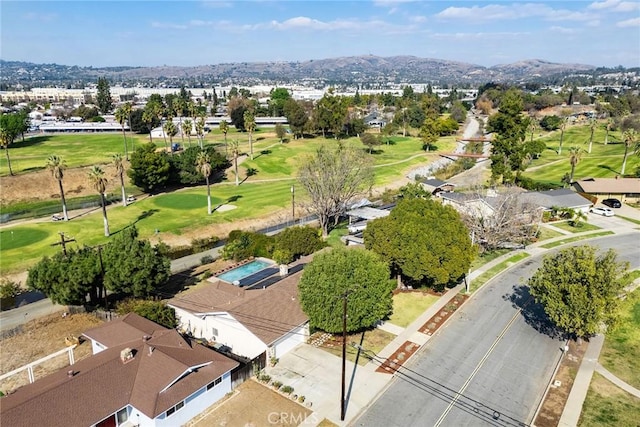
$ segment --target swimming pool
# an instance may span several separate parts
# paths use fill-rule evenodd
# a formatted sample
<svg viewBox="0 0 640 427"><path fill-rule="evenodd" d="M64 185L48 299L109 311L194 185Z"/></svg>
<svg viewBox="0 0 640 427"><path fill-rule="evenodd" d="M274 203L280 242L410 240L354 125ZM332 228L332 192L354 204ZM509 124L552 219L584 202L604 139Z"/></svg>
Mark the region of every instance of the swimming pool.
<svg viewBox="0 0 640 427"><path fill-rule="evenodd" d="M256 274L270 267L274 266L274 263L267 260L257 259L246 264L242 265L216 276L219 279L230 283L239 284L243 286L256 282L268 276L261 274ZM270 270L263 273L270 275L274 273Z"/></svg>

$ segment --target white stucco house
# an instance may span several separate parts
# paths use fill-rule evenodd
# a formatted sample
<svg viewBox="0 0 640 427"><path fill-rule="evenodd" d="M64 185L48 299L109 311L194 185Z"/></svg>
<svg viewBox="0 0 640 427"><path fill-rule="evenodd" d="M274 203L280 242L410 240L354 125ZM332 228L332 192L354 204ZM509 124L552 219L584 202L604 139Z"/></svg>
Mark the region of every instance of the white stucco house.
<svg viewBox="0 0 640 427"><path fill-rule="evenodd" d="M88 427L166 427L183 425L231 391L231 371L239 365L236 361L183 337L175 329L167 329L137 315L129 314L122 318L102 325L83 334L92 341L95 354L53 374L49 375L2 398L0 413L1 425L20 426L57 425Z"/></svg>
<svg viewBox="0 0 640 427"><path fill-rule="evenodd" d="M265 288L245 289L214 278L213 283L197 291L182 293L168 301L168 305L174 308L180 323L179 328L190 336L207 340L210 344L225 347L234 354L248 359L280 357L299 344L305 342L309 334L308 318L302 310L299 302L297 285L301 274L299 271Z"/></svg>

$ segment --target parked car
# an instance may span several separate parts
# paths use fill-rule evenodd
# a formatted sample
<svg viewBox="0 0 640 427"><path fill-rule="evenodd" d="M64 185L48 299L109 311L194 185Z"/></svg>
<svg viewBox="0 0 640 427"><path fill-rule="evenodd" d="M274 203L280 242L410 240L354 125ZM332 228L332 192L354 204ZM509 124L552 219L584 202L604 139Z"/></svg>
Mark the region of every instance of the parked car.
<svg viewBox="0 0 640 427"><path fill-rule="evenodd" d="M613 198L609 198L611 199L606 199L602 201L602 204L612 208L621 208L621 204L620 200Z"/></svg>
<svg viewBox="0 0 640 427"><path fill-rule="evenodd" d="M64 220L64 216L63 215L53 214L51 218L53 222L54 221L60 221Z"/></svg>
<svg viewBox="0 0 640 427"><path fill-rule="evenodd" d="M611 217L609 216L614 216L614 212L609 208L599 207L594 207L589 211L591 212L599 215L606 216Z"/></svg>
<svg viewBox="0 0 640 427"><path fill-rule="evenodd" d="M348 230L350 234L354 234L362 231L366 229L366 225L367 225L366 221L362 221L354 223L348 225Z"/></svg>
<svg viewBox="0 0 640 427"><path fill-rule="evenodd" d="M136 199L136 197L132 195L128 195L126 199L127 202L134 202Z"/></svg>

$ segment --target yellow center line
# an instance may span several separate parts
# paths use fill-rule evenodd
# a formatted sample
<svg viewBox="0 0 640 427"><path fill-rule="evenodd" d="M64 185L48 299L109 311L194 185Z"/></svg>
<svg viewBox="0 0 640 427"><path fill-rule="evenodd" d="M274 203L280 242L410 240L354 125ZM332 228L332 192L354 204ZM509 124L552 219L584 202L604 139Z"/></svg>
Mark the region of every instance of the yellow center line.
<svg viewBox="0 0 640 427"><path fill-rule="evenodd" d="M532 301L531 297L514 315L495 340L471 374L443 413L437 421L434 427L439 427L460 397L464 392L483 365L507 331L520 315L521 311Z"/></svg>

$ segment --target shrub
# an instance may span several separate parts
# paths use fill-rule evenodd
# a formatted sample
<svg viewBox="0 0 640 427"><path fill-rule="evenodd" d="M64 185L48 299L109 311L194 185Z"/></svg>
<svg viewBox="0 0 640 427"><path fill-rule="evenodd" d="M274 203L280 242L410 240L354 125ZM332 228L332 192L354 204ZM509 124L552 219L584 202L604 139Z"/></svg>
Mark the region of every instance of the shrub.
<svg viewBox="0 0 640 427"><path fill-rule="evenodd" d="M219 238L216 236L212 236L204 238L196 239L191 240L191 246L194 254L196 253L211 249L213 249L219 241Z"/></svg>
<svg viewBox="0 0 640 427"><path fill-rule="evenodd" d="M306 399L304 395L302 395L298 397L298 401L299 403L303 403Z"/></svg>
<svg viewBox="0 0 640 427"><path fill-rule="evenodd" d="M207 264L208 264L214 261L214 258L210 255L206 255L202 257L201 257L200 261L202 265Z"/></svg>
<svg viewBox="0 0 640 427"><path fill-rule="evenodd" d="M281 391L286 394L291 394L294 390L294 388L288 385L281 387Z"/></svg>
<svg viewBox="0 0 640 427"><path fill-rule="evenodd" d="M22 291L20 286L18 283L2 278L0 281L0 298L13 298L19 295Z"/></svg>
<svg viewBox="0 0 640 427"><path fill-rule="evenodd" d="M202 274L202 280L207 279L213 276L213 274L209 269Z"/></svg>
<svg viewBox="0 0 640 427"><path fill-rule="evenodd" d="M223 259L227 260L231 259L238 261L252 257L270 257L273 250L273 246L274 238L263 234L239 230L235 230L230 233L226 244L221 252Z"/></svg>
<svg viewBox="0 0 640 427"><path fill-rule="evenodd" d="M138 299L128 299L118 303L116 310L118 314L122 315L133 312L139 315L168 328L175 328L178 323L175 314L175 310L161 301L146 300Z"/></svg>
<svg viewBox="0 0 640 427"><path fill-rule="evenodd" d="M274 381L273 383L273 387L277 390L278 388L279 390L282 385L282 382L278 381Z"/></svg>
<svg viewBox="0 0 640 427"><path fill-rule="evenodd" d="M288 228L279 233L275 237L275 249L280 250L289 251L294 259L302 256L311 254L326 246L326 242L324 242L321 236L321 232L319 229L307 226L298 226Z"/></svg>

